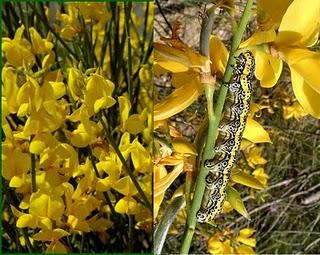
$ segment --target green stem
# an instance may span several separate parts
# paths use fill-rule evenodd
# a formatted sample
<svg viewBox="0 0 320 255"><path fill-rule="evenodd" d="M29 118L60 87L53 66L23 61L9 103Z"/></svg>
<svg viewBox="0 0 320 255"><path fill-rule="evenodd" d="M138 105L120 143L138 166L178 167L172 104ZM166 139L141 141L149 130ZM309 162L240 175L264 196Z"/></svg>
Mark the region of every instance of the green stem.
<svg viewBox="0 0 320 255"><path fill-rule="evenodd" d="M102 178L101 177L97 168L95 160L96 160L94 156L90 147L87 147L87 149L91 163L94 169L95 173L98 178ZM117 214L111 202L111 200L107 192L103 192L103 194L110 209L112 215L116 216Z"/></svg>
<svg viewBox="0 0 320 255"><path fill-rule="evenodd" d="M185 201L184 196L179 196L174 199L171 204L167 207L165 212L158 225L157 228L154 233L154 254L161 254L162 249L165 242L168 231L172 223L176 217L176 216L181 209Z"/></svg>
<svg viewBox="0 0 320 255"><path fill-rule="evenodd" d="M190 171L186 173L185 191L186 206L187 212L190 210L192 198L192 193L194 177L193 172Z"/></svg>
<svg viewBox="0 0 320 255"><path fill-rule="evenodd" d="M32 180L31 178L32 184L32 191L33 193L37 191L36 178L36 163L35 154L32 154L31 152L31 176Z"/></svg>
<svg viewBox="0 0 320 255"><path fill-rule="evenodd" d="M25 240L26 245L29 253L32 254L33 252L33 247L30 241L29 236L27 230L27 228L23 228L22 230L23 236Z"/></svg>
<svg viewBox="0 0 320 255"><path fill-rule="evenodd" d="M200 42L200 53L203 55L208 57L209 55L209 48L210 38L213 26L213 24L215 16L214 9L215 11L216 7L215 5L209 9L208 10L203 21L203 24L206 24L201 27Z"/></svg>
<svg viewBox="0 0 320 255"><path fill-rule="evenodd" d="M80 249L80 253L82 253L84 249L84 245L85 235L86 234L82 233L81 238Z"/></svg>
<svg viewBox="0 0 320 255"><path fill-rule="evenodd" d="M128 93L130 102L132 103L132 94L133 90L132 85L132 53L131 44L130 31L130 27L129 22L131 18L130 16L131 8L131 3L125 3L125 27L127 38L128 56L128 60L127 64L128 66L127 70L128 84Z"/></svg>
<svg viewBox="0 0 320 255"><path fill-rule="evenodd" d="M113 148L115 152L119 158L122 163L124 169L131 179L133 183L137 189L138 192L141 196L146 206L152 213L153 209L151 202L148 199L141 187L136 179L136 178L128 165L125 158L123 156L117 145L108 130L108 128L103 119L101 115L100 116L100 121L102 124L105 134L106 137L109 143ZM106 120L107 118L106 113L102 111L105 116Z"/></svg>
<svg viewBox="0 0 320 255"><path fill-rule="evenodd" d="M146 9L144 23L143 36L141 44L142 50L143 55L145 50L145 45L147 33L147 28L149 13L149 2L147 2L146 5Z"/></svg>
<svg viewBox="0 0 320 255"><path fill-rule="evenodd" d="M129 239L128 252L131 253L133 252L134 242L134 217L133 215L129 215Z"/></svg>
<svg viewBox="0 0 320 255"><path fill-rule="evenodd" d="M218 131L218 127L228 88L224 85L220 90L214 114L213 115L212 109L213 87L206 85L206 95L208 102L208 134L203 155L203 161L211 158L215 155L213 150ZM205 189L205 178L208 173L208 171L202 163L196 182L195 191L190 211L188 215L186 227L180 252L182 254L188 254L196 225L196 214L200 208L202 199ZM223 84L226 84L230 81L232 74L232 66L235 62L235 52L239 45L243 34L250 17L253 0L248 0L237 30L234 35L225 73L223 79ZM206 40L202 37L201 43L208 43L210 33ZM208 24L204 21L203 26L212 25L213 22ZM214 14L209 13L209 16ZM208 51L203 53L208 53ZM207 28L206 30L211 28Z"/></svg>

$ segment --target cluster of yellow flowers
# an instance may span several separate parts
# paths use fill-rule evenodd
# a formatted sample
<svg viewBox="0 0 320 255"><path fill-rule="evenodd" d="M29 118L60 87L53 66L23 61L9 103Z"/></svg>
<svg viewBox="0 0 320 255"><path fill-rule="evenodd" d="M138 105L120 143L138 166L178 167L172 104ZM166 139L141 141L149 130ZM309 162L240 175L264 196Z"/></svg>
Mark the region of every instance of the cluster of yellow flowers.
<svg viewBox="0 0 320 255"><path fill-rule="evenodd" d="M319 119L319 86L320 82L317 73L320 67L320 54L313 48L318 42L320 20L319 19L320 3L306 2L301 0L275 1L259 0L257 4L257 11L258 29L244 42L240 44L240 50L249 49L254 55L256 65L255 76L262 88L272 88L277 82L282 72L284 62L289 66L291 73L291 81L295 98L286 96L287 100L281 107L284 119L294 118L298 119L309 114ZM225 45L217 36L211 35L209 46L209 58L205 58L182 42L177 34L178 25L173 25L172 38L161 38L162 42L155 43L155 76L170 72L171 82L175 91L154 106L155 127L158 131L169 135L168 142L159 141L156 164L154 168L155 176L155 212L153 216L157 217L163 203L164 193L180 174L184 171L194 180L195 176L188 171L197 169L195 158L197 156L196 141L192 144L184 139L182 135L172 131L169 118L189 107L200 96L204 89L201 79L201 73L210 73L217 81L224 74L229 54ZM224 205L223 212L226 213L234 209L245 217L250 218L235 187L239 184L252 188L250 194L254 197L254 189L262 190L267 188L269 177L264 168L267 161L263 156L263 143L272 143L268 133L255 119L257 114L261 116L264 108L271 109L270 100L265 103L262 99L257 103L252 104L249 116L243 136L241 147L242 152L237 167L232 170L231 181L227 190L227 200ZM244 248L244 243L239 246L234 244L228 236L230 233L218 232L208 240L208 251L215 254L244 253L252 254L254 245ZM212 8L227 5L233 10L235 1L222 1L215 2ZM250 229L240 230L240 235L251 236L255 230ZM188 182L177 193L188 190ZM282 94L288 91L278 89ZM198 136L202 136L200 127ZM216 235L224 238L216 238Z"/></svg>
<svg viewBox="0 0 320 255"><path fill-rule="evenodd" d="M226 231L216 233L208 239L208 251L212 254L255 254L253 249L256 245L256 239L252 235L254 234L255 230L251 228L244 228L239 231L238 235L237 235L231 231L226 230Z"/></svg>
<svg viewBox="0 0 320 255"><path fill-rule="evenodd" d="M56 12L56 19L45 37L34 27L27 28L22 24L16 31L13 38L3 37L2 44L4 59L2 74L3 85L2 102L2 126L5 139L3 143L3 166L2 175L5 180L4 191L6 192L5 203L11 205L4 209L6 213L5 221L19 228L27 228L24 245L32 246L33 240L45 242L38 251L55 252L67 252L73 249L62 238L70 235L96 232L103 243L107 243L108 239L104 234L109 228L126 228L121 218L127 221L128 217L134 217L135 228L148 233L152 228L151 222L152 172L151 144L152 120L151 110L152 101L150 93L152 74L150 53L147 39L151 38L152 12L152 4L128 5L117 3L113 4L99 3L68 3L66 13ZM115 32L119 33L112 38L122 39L122 58L117 70L112 70L112 61L119 56L110 56L110 52L120 46L111 41L110 33ZM49 25L52 10L46 6L45 16L38 15L39 20L35 19L35 25ZM75 54L70 56L58 55L67 49ZM136 14L137 10L145 15L146 22ZM128 65L127 71L122 71L122 65ZM17 244L10 249L19 249ZM81 44L81 48L77 48L77 43ZM129 17L125 12L129 10ZM109 30L103 29L110 26Z"/></svg>

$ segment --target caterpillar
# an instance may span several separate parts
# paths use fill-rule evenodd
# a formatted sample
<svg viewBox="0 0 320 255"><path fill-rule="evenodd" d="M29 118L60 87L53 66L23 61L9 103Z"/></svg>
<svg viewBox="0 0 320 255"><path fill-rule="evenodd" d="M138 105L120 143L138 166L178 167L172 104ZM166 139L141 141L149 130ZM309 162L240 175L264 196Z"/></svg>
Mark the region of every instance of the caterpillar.
<svg viewBox="0 0 320 255"><path fill-rule="evenodd" d="M197 213L197 222L210 222L220 213L226 196L226 189L232 169L237 160L239 149L249 110L251 97L253 88L251 82L254 71L255 64L253 54L249 51L245 51L237 57L232 79L227 86L231 95L230 98L230 102L224 114L224 118L219 127L219 135L217 141L223 141L214 148L214 157L203 162L204 166L209 170L209 172L205 179L206 186L200 210Z"/></svg>

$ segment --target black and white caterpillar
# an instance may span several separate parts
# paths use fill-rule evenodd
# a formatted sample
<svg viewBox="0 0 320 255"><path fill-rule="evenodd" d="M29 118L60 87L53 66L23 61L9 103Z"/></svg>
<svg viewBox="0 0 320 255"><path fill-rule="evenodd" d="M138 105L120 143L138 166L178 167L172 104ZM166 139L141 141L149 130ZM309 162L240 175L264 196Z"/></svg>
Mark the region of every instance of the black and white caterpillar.
<svg viewBox="0 0 320 255"><path fill-rule="evenodd" d="M229 84L227 84L230 94L230 104L225 111L224 118L219 127L219 132L218 141L222 141L215 148L214 157L203 162L204 166L209 170L209 172L205 179L206 187L200 210L197 213L197 222L210 222L220 213L226 196L226 189L232 169L237 160L243 133L245 126L249 110L252 92L252 82L251 82L254 71L255 64L253 55L249 50L240 54L237 58L233 73L233 76Z"/></svg>

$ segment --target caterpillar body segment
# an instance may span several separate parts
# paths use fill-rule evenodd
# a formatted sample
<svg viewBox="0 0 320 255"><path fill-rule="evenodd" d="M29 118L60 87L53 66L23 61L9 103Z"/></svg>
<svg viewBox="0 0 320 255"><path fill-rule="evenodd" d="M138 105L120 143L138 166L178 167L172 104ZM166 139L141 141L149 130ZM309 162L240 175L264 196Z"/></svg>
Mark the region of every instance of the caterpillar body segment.
<svg viewBox="0 0 320 255"><path fill-rule="evenodd" d="M204 166L209 170L209 174L205 178L206 187L200 210L197 212L197 222L210 222L219 214L221 210L226 197L226 190L232 169L237 160L243 133L249 111L252 92L253 89L251 81L254 71L254 58L250 50L242 53L237 57L232 79L228 85L230 96L230 102L226 111L223 119L219 127L219 135L217 141L221 141L215 148L215 156L214 157L203 162Z"/></svg>
<svg viewBox="0 0 320 255"><path fill-rule="evenodd" d="M201 207L197 214L197 221L201 223L208 222L212 221L216 215L218 215L221 211L226 196L226 192L227 182L225 176L220 176L216 179L218 184L215 189L207 189L205 190L205 194L208 198L204 201L206 206L205 207Z"/></svg>

